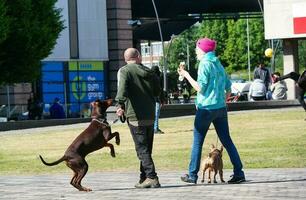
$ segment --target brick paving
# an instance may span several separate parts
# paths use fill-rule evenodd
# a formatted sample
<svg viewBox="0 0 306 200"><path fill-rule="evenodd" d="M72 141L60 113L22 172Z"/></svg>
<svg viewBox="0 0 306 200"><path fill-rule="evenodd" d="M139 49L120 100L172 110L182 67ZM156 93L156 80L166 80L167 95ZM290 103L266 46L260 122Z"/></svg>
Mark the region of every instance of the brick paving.
<svg viewBox="0 0 306 200"><path fill-rule="evenodd" d="M237 200L248 199L254 200L273 199L283 199L306 200L306 168L292 168L290 169L246 169L245 171L247 182L235 185L218 183L214 184L200 183L196 185L188 184L180 181L180 176L185 172L169 171L165 171L159 172L159 176L162 187L155 189L137 189L133 187L137 180L139 175L135 172L114 172L88 173L83 180L83 185L92 188L93 192L80 192L74 188L69 183L72 174L41 175L23 176L0 176L0 199L11 200L31 200L40 199L44 200L87 199L93 200L98 199L124 199L131 200L156 199L163 200L192 199L233 199ZM229 177L232 172L229 170L225 170L225 179Z"/></svg>

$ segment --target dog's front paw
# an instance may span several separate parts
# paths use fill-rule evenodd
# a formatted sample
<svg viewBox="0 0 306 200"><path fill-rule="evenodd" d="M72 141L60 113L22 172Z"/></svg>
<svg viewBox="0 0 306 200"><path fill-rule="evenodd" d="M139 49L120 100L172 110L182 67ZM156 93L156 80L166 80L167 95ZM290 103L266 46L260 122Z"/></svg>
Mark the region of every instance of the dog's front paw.
<svg viewBox="0 0 306 200"><path fill-rule="evenodd" d="M92 189L84 187L81 187L83 188L79 191L90 192L92 191Z"/></svg>
<svg viewBox="0 0 306 200"><path fill-rule="evenodd" d="M119 145L120 145L120 138L118 138L120 137L116 138L116 144Z"/></svg>
<svg viewBox="0 0 306 200"><path fill-rule="evenodd" d="M111 155L112 157L116 157L115 152L113 151L111 151Z"/></svg>
<svg viewBox="0 0 306 200"><path fill-rule="evenodd" d="M116 141L115 141L117 145L120 145L120 137L118 132L115 133L117 134L115 138Z"/></svg>

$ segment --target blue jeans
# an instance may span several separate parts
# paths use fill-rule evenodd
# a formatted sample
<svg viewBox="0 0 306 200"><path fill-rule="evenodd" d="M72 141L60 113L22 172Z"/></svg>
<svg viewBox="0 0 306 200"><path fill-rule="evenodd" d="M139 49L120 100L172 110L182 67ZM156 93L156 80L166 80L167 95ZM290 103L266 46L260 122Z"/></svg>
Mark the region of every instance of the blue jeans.
<svg viewBox="0 0 306 200"><path fill-rule="evenodd" d="M203 143L208 130L211 123L213 123L216 130L218 136L222 144L227 151L234 169L234 176L240 177L244 177L244 173L242 170L242 164L237 150L230 136L228 122L227 112L226 108L222 108L218 109L212 110L201 109L197 109L194 124L193 143L190 162L189 167L189 177L194 180L198 180L198 172L200 167L202 150Z"/></svg>
<svg viewBox="0 0 306 200"><path fill-rule="evenodd" d="M154 127L154 131L158 131L159 129L159 122L160 108L160 103L158 102L156 102L155 113Z"/></svg>

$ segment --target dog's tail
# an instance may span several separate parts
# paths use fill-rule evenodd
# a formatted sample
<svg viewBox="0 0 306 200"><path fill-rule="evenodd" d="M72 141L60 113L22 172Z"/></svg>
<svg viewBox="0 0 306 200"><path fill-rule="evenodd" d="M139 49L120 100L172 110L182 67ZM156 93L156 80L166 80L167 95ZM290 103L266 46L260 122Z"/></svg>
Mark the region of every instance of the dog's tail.
<svg viewBox="0 0 306 200"><path fill-rule="evenodd" d="M48 166L53 166L58 164L66 160L65 156L64 156L58 160L51 163L47 163L42 157L43 156L39 155L40 159L42 162L44 164Z"/></svg>

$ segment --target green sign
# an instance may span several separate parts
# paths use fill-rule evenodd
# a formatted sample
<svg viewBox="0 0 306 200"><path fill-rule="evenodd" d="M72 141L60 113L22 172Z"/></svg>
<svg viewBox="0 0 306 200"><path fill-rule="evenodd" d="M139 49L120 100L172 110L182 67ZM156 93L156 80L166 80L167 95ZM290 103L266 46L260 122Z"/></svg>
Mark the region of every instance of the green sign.
<svg viewBox="0 0 306 200"><path fill-rule="evenodd" d="M78 76L74 78L72 84L71 82L71 87L73 95L77 100L82 100L86 95L86 82L82 81L84 79L80 76L78 78Z"/></svg>
<svg viewBox="0 0 306 200"><path fill-rule="evenodd" d="M99 70L103 71L104 69L104 63L101 61L70 61L69 64L69 71L101 71Z"/></svg>

